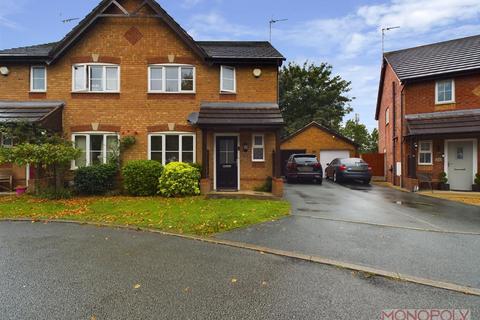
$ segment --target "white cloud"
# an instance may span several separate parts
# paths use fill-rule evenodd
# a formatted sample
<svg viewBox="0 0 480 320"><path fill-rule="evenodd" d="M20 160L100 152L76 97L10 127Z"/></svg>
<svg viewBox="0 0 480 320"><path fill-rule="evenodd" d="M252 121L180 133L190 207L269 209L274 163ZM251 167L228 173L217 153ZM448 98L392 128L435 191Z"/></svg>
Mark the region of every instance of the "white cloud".
<svg viewBox="0 0 480 320"><path fill-rule="evenodd" d="M235 24L230 22L217 12L212 12L205 14L198 14L193 16L190 20L188 32L195 38L199 40L229 40L247 37L258 38L260 35L256 29L239 24Z"/></svg>
<svg viewBox="0 0 480 320"><path fill-rule="evenodd" d="M1 0L0 3L0 27L6 27L12 29L16 29L20 27L15 23L15 22L8 18L11 15L20 11L21 3L22 2L11 0Z"/></svg>

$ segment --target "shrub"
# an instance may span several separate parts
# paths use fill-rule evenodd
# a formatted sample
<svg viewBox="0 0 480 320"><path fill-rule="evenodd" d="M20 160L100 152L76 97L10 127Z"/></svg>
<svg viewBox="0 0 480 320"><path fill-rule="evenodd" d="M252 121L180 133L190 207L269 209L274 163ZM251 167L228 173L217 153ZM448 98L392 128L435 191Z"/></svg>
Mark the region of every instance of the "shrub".
<svg viewBox="0 0 480 320"><path fill-rule="evenodd" d="M50 187L42 189L38 192L40 193L36 196L43 199L52 200L59 200L68 199L72 198L73 195L71 190L66 188L62 188L58 189Z"/></svg>
<svg viewBox="0 0 480 320"><path fill-rule="evenodd" d="M445 184L449 183L448 182L447 174L446 172L442 172L439 177L439 179L440 183Z"/></svg>
<svg viewBox="0 0 480 320"><path fill-rule="evenodd" d="M91 195L99 195L104 194L108 191L112 190L114 186L114 180L117 173L117 166L114 164L104 164L87 167L78 168L75 172L75 176L74 180L76 188L80 194Z"/></svg>
<svg viewBox="0 0 480 320"><path fill-rule="evenodd" d="M480 185L480 173L477 173L475 176L475 181L474 181L476 185Z"/></svg>
<svg viewBox="0 0 480 320"><path fill-rule="evenodd" d="M158 190L159 180L163 171L163 166L159 162L151 160L137 160L128 162L123 168L122 172L124 187L129 194L136 196L148 196L155 195Z"/></svg>
<svg viewBox="0 0 480 320"><path fill-rule="evenodd" d="M264 184L261 186L254 189L254 191L261 192L272 192L272 177L268 177Z"/></svg>
<svg viewBox="0 0 480 320"><path fill-rule="evenodd" d="M189 163L189 165L195 168L201 173L203 168L201 164L197 163Z"/></svg>
<svg viewBox="0 0 480 320"><path fill-rule="evenodd" d="M199 180L201 175L199 170L188 164L176 162L173 162L166 165L163 173L159 180L159 194L166 197L200 195Z"/></svg>

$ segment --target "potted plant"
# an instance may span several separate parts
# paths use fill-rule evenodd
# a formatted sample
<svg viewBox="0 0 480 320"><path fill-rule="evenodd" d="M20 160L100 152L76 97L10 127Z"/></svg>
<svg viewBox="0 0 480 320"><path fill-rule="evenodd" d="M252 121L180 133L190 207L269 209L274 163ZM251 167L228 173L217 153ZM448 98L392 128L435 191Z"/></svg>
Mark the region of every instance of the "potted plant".
<svg viewBox="0 0 480 320"><path fill-rule="evenodd" d="M450 185L448 183L447 173L446 172L442 172L439 177L439 188L440 190L444 190L446 191L450 190Z"/></svg>
<svg viewBox="0 0 480 320"><path fill-rule="evenodd" d="M472 191L476 192L480 192L480 173L477 173L475 176L474 185L472 185Z"/></svg>
<svg viewBox="0 0 480 320"><path fill-rule="evenodd" d="M28 188L25 186L17 186L15 189L17 197L18 196L20 196L26 193Z"/></svg>

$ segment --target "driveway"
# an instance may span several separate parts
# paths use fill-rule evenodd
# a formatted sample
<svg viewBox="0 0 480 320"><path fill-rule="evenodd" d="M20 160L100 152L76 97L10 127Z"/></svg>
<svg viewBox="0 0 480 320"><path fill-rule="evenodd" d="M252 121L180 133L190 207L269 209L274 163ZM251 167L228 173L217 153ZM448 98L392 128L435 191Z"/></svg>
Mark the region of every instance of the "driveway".
<svg viewBox="0 0 480 320"><path fill-rule="evenodd" d="M220 238L251 243L268 247L320 256L425 278L455 283L480 288L480 253L480 208L418 195L378 186L366 186L354 184L340 185L326 181L322 186L306 184L286 185L286 199L292 203L292 216L284 219L222 234Z"/></svg>
<svg viewBox="0 0 480 320"><path fill-rule="evenodd" d="M2 319L255 319L353 319L377 319L383 309L404 308L455 308L470 309L473 314L479 314L480 310L478 297L375 277L365 277L343 270L312 263L233 248L149 233L56 223L43 224L1 222L0 227L0 312Z"/></svg>

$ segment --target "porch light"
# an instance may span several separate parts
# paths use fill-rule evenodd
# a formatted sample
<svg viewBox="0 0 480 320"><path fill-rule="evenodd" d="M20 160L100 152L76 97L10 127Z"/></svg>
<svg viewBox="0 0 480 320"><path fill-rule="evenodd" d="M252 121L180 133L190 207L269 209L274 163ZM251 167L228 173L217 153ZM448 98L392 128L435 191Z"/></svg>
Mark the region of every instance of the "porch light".
<svg viewBox="0 0 480 320"><path fill-rule="evenodd" d="M244 143L243 146L243 150L244 152L248 152L248 143Z"/></svg>

